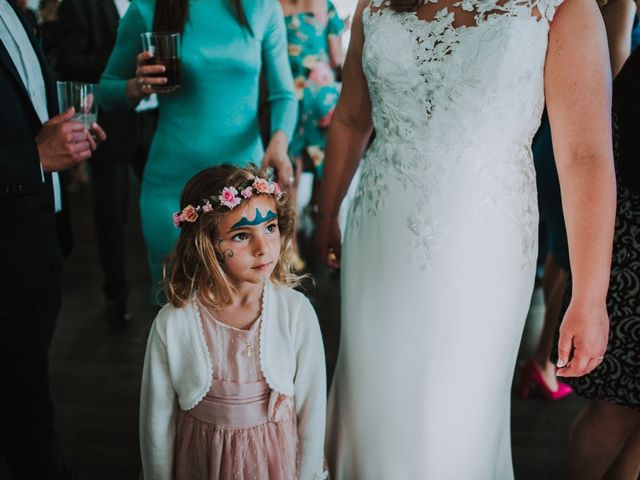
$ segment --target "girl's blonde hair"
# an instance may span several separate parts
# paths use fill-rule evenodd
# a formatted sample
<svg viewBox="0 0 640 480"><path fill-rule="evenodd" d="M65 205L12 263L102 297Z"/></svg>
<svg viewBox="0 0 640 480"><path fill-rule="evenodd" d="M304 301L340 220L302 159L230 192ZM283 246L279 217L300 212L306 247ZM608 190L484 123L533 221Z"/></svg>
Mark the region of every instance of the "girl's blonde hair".
<svg viewBox="0 0 640 480"><path fill-rule="evenodd" d="M214 204L211 211L199 215L195 222L182 222L180 235L177 244L163 265L163 290L168 301L177 308L182 307L197 295L200 301L214 309L221 309L231 304L236 290L223 268L219 256L215 248L220 218L230 212L229 208L220 204ZM189 205L200 205L204 199L219 195L225 187L234 186L239 192L258 178L269 180L270 169L259 169L252 165L242 168L224 164L200 172L190 179L183 191L180 202L181 210ZM294 233L295 212L287 195L283 194L279 200L275 195L270 195L276 206L281 243L281 252L270 279L275 284L280 284L292 287L298 286L305 276L300 276L295 273L292 264L292 240Z"/></svg>

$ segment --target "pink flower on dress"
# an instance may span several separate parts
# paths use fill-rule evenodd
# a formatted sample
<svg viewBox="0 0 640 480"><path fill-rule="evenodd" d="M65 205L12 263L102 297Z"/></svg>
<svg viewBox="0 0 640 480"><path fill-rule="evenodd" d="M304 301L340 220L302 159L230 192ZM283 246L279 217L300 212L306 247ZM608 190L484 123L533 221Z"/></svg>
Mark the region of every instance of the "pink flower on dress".
<svg viewBox="0 0 640 480"><path fill-rule="evenodd" d="M334 106L326 115L317 121L317 125L322 128L325 128L329 126L335 110Z"/></svg>
<svg viewBox="0 0 640 480"><path fill-rule="evenodd" d="M198 217L198 213L196 209L196 208L191 205L187 205L182 211L182 215L183 220L192 223L196 221Z"/></svg>
<svg viewBox="0 0 640 480"><path fill-rule="evenodd" d="M253 194L253 190L251 186L248 186L240 192L241 196L246 199L250 198Z"/></svg>
<svg viewBox="0 0 640 480"><path fill-rule="evenodd" d="M203 214L204 213L208 213L212 211L213 209L213 208L212 204L208 201L206 201L202 207Z"/></svg>
<svg viewBox="0 0 640 480"><path fill-rule="evenodd" d="M236 206L241 203L241 199L237 196L238 192L237 189L232 186L230 187L225 187L222 192L222 194L218 197L222 205L226 205L229 209L233 209Z"/></svg>
<svg viewBox="0 0 640 480"><path fill-rule="evenodd" d="M256 178L253 183L253 187L256 191L256 193L265 194L271 193L271 188L269 183L267 180L260 178Z"/></svg>
<svg viewBox="0 0 640 480"><path fill-rule="evenodd" d="M319 86L331 85L334 81L334 73L328 63L318 61L314 66L312 70L309 75L309 80Z"/></svg>
<svg viewBox="0 0 640 480"><path fill-rule="evenodd" d="M181 213L179 212L174 212L173 215L173 221L174 225L176 228L180 227L181 222L183 221L183 217Z"/></svg>

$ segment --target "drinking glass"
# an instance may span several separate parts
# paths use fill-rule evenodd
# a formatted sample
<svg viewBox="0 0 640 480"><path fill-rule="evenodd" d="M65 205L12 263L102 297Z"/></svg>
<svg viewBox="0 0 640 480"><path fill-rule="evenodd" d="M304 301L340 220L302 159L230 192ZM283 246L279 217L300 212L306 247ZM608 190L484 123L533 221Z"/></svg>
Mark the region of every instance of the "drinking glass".
<svg viewBox="0 0 640 480"><path fill-rule="evenodd" d="M74 107L75 113L71 120L82 122L85 128L89 130L92 123L97 121L98 105L98 85L78 82L57 81L57 91L59 106L61 111L66 111L69 107Z"/></svg>
<svg viewBox="0 0 640 480"><path fill-rule="evenodd" d="M180 85L180 33L176 32L146 32L141 34L142 46L143 50L151 53L154 56L148 60L148 65L164 65L165 71L154 76L167 78L167 83L162 85L153 85L154 90L159 93L167 93L175 91Z"/></svg>

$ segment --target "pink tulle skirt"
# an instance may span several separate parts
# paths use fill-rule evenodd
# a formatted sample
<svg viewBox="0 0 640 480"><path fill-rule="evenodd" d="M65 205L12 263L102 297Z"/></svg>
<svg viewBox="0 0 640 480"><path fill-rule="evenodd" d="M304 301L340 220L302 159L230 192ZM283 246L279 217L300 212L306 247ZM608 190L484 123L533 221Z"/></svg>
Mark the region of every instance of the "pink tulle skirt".
<svg viewBox="0 0 640 480"><path fill-rule="evenodd" d="M292 480L297 478L297 433L295 413L291 407L286 408L278 421L269 418L270 389L264 381L247 384L240 384L215 380L210 392L193 410L179 412L177 423L174 475L176 480Z"/></svg>

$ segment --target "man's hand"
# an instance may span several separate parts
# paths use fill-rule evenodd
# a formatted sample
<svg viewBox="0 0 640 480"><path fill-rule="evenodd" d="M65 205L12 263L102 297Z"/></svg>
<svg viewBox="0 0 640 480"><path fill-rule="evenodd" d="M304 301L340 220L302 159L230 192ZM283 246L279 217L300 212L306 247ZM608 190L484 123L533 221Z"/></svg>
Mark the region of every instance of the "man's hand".
<svg viewBox="0 0 640 480"><path fill-rule="evenodd" d="M44 171L61 171L90 158L97 145L106 139L106 133L96 124L92 125L92 130L96 136L95 141L84 127L82 122L70 121L76 111L71 108L66 111L52 118L43 125L35 140L37 145L40 161Z"/></svg>

